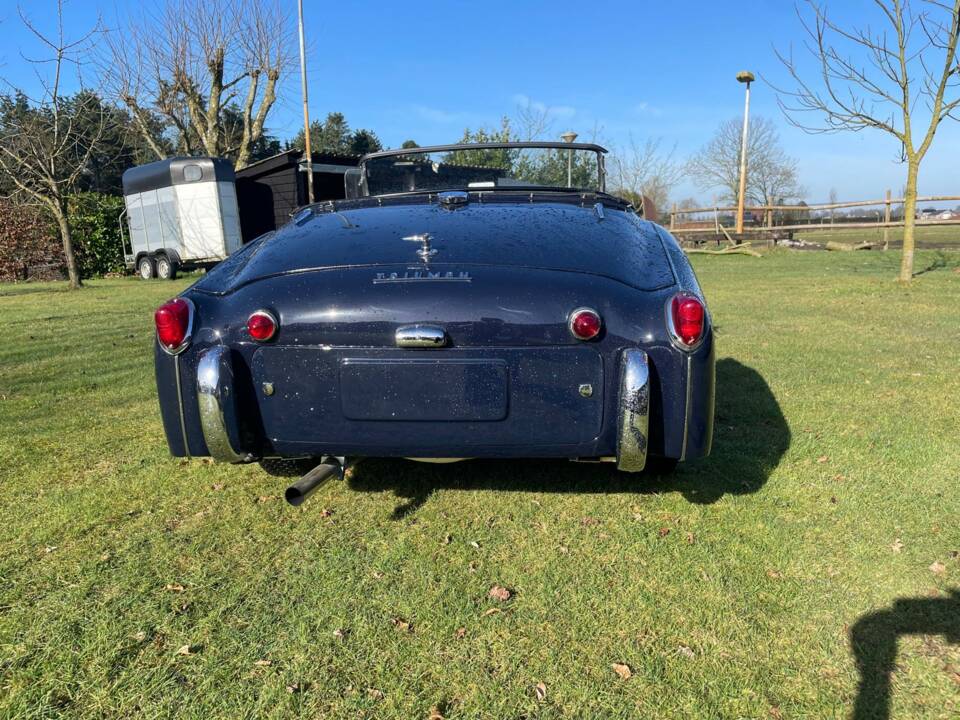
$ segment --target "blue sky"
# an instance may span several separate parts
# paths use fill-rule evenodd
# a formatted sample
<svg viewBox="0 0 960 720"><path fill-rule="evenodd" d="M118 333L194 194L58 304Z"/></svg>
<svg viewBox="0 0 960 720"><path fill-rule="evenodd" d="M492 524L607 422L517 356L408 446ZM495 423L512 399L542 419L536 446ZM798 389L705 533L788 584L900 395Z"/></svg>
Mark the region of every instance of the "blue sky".
<svg viewBox="0 0 960 720"><path fill-rule="evenodd" d="M465 127L492 126L526 101L550 108L556 134L570 128L588 138L596 128L602 141L613 146L648 137L659 138L682 159L706 142L719 122L742 113L743 89L733 78L739 69L749 69L777 83L785 78L772 48L786 49L802 40L791 0L696 1L667 3L534 1L340 2L305 0L309 51L310 102L312 115L320 117L333 109L344 113L352 126L372 128L389 147L411 137L423 145L458 140ZM881 197L888 186L897 192L905 174L894 139L876 132L810 136L788 125L778 110L773 89L762 81L753 85L752 114L770 117L779 125L784 148L799 160L800 174L809 201L825 201L831 187L843 198ZM14 85L31 88L36 81L20 54L38 54L37 42L20 26L14 0L0 0L0 27L5 41L0 49L0 74ZM922 194L960 193L957 161L960 149L960 122L944 124L920 174ZM116 26L118 18L143 6L126 0L67 0L68 27L83 29L102 16L107 26ZM294 74L287 81L282 98L269 120L271 132L283 138L293 136L301 123L298 76ZM833 0L835 18L855 22L874 13L870 0ZM22 7L42 27L53 23L53 0L33 0ZM712 194L684 182L673 194L709 200ZM295 14L295 0L284 0Z"/></svg>

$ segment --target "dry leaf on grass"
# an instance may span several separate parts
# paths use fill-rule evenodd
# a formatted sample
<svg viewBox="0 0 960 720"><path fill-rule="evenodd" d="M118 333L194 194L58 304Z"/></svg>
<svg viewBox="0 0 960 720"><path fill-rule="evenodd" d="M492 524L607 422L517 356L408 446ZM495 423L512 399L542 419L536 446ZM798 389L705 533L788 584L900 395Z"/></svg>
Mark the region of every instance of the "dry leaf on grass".
<svg viewBox="0 0 960 720"><path fill-rule="evenodd" d="M349 629L345 628L338 628L333 631L333 635L336 639L340 640L344 640L349 633Z"/></svg>
<svg viewBox="0 0 960 720"><path fill-rule="evenodd" d="M506 588L495 584L489 589L488 596L499 601L504 602L508 600L512 597L512 592Z"/></svg>
<svg viewBox="0 0 960 720"><path fill-rule="evenodd" d="M375 700L381 700L384 696L383 692L378 689L374 688L367 688L366 692L368 697Z"/></svg>
<svg viewBox="0 0 960 720"><path fill-rule="evenodd" d="M445 720L444 717L440 711L437 706L432 706L429 712L428 720Z"/></svg>
<svg viewBox="0 0 960 720"><path fill-rule="evenodd" d="M472 541L468 544L475 549L480 549L480 545L477 541Z"/></svg>
<svg viewBox="0 0 960 720"><path fill-rule="evenodd" d="M486 617L497 613L501 613L503 611L499 608L494 607L488 609L482 613L481 617Z"/></svg>
<svg viewBox="0 0 960 720"><path fill-rule="evenodd" d="M782 720L783 715L778 706L772 706L768 712L770 717L776 720Z"/></svg>
<svg viewBox="0 0 960 720"><path fill-rule="evenodd" d="M823 455L817 458L817 464L821 464L825 463L829 461L829 457L827 455Z"/></svg>
<svg viewBox="0 0 960 720"><path fill-rule="evenodd" d="M695 652L689 647L682 644L678 646L678 653L684 657L691 659L695 657Z"/></svg>
<svg viewBox="0 0 960 720"><path fill-rule="evenodd" d="M545 700L546 696L546 685L542 682L538 682L535 687L535 695L537 700L541 702Z"/></svg>
<svg viewBox="0 0 960 720"><path fill-rule="evenodd" d="M320 511L319 516L323 518L329 517L335 513L331 510L327 508L324 508Z"/></svg>
<svg viewBox="0 0 960 720"><path fill-rule="evenodd" d="M182 592L186 589L182 584L176 583L169 583L165 586L165 590L178 593Z"/></svg>
<svg viewBox="0 0 960 720"><path fill-rule="evenodd" d="M588 516L582 518L581 523L582 525L587 527L596 525L600 522L596 518Z"/></svg>
<svg viewBox="0 0 960 720"><path fill-rule="evenodd" d="M457 639L461 639L465 637L466 633L466 628L464 627L459 627L455 633L455 638Z"/></svg>
<svg viewBox="0 0 960 720"><path fill-rule="evenodd" d="M928 569L932 572L936 574L943 574L946 570L946 566L938 561L936 561L930 565Z"/></svg>
<svg viewBox="0 0 960 720"><path fill-rule="evenodd" d="M413 633L413 624L400 617L394 617L391 621L396 629L402 632Z"/></svg>
<svg viewBox="0 0 960 720"><path fill-rule="evenodd" d="M612 663L611 667L614 671L621 679L626 680L630 679L632 676L632 671L630 667L626 664L620 663Z"/></svg>
<svg viewBox="0 0 960 720"><path fill-rule="evenodd" d="M188 644L180 647L176 652L177 655L186 656L194 655L198 652L200 648L196 645L192 645Z"/></svg>
<svg viewBox="0 0 960 720"><path fill-rule="evenodd" d="M267 667L272 665L272 661L268 659L259 659L254 662L255 666Z"/></svg>
<svg viewBox="0 0 960 720"><path fill-rule="evenodd" d="M670 528L666 527L661 527L658 531L659 538L660 537L666 537L670 532Z"/></svg>
<svg viewBox="0 0 960 720"><path fill-rule="evenodd" d="M782 573L774 569L767 569L766 573L769 578L774 579L778 579L782 578Z"/></svg>
<svg viewBox="0 0 960 720"><path fill-rule="evenodd" d="M695 542L695 535L691 532L687 532L685 536L686 542L689 544L694 544Z"/></svg>
<svg viewBox="0 0 960 720"><path fill-rule="evenodd" d="M904 545L904 544L900 538L896 538L891 546L891 550L895 553L900 553Z"/></svg>
<svg viewBox="0 0 960 720"><path fill-rule="evenodd" d="M446 535L443 540L442 543L444 545L448 545L452 542L453 538L452 535Z"/></svg>
<svg viewBox="0 0 960 720"><path fill-rule="evenodd" d="M299 683L293 683L286 686L287 693L295 694L300 693L302 689Z"/></svg>

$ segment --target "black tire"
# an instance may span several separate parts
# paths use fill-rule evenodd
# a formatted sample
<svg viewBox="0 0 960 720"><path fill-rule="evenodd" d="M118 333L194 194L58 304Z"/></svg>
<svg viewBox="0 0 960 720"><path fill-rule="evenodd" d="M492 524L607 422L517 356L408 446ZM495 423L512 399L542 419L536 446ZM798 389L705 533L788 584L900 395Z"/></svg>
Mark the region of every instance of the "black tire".
<svg viewBox="0 0 960 720"><path fill-rule="evenodd" d="M137 262L137 272L141 279L147 280L155 278L157 275L157 268L156 263L152 257L144 255Z"/></svg>
<svg viewBox="0 0 960 720"><path fill-rule="evenodd" d="M179 264L172 260L165 254L161 253L156 256L156 274L159 279L168 280L172 280L176 279L179 268Z"/></svg>

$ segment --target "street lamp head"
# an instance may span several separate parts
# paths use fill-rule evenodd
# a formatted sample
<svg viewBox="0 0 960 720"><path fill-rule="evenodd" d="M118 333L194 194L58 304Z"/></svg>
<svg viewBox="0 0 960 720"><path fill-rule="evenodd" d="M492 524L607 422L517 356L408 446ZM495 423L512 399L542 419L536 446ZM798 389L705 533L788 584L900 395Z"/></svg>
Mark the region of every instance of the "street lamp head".
<svg viewBox="0 0 960 720"><path fill-rule="evenodd" d="M754 81L755 77L753 73L748 71L739 71L736 76L737 81L741 83L750 83Z"/></svg>
<svg viewBox="0 0 960 720"><path fill-rule="evenodd" d="M574 142L579 135L575 132L571 131L567 131L560 136L563 141L569 143Z"/></svg>

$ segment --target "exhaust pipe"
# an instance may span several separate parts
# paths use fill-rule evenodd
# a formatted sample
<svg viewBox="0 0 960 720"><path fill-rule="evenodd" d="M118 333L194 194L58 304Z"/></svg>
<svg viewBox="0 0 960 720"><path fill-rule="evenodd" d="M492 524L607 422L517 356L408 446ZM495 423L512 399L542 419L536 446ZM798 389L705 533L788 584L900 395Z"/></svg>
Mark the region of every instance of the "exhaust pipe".
<svg viewBox="0 0 960 720"><path fill-rule="evenodd" d="M344 458L326 457L319 464L307 473L299 480L287 488L285 492L285 500L292 506L299 506L309 498L318 488L329 480L335 477L342 479L346 469L353 463L347 463Z"/></svg>

